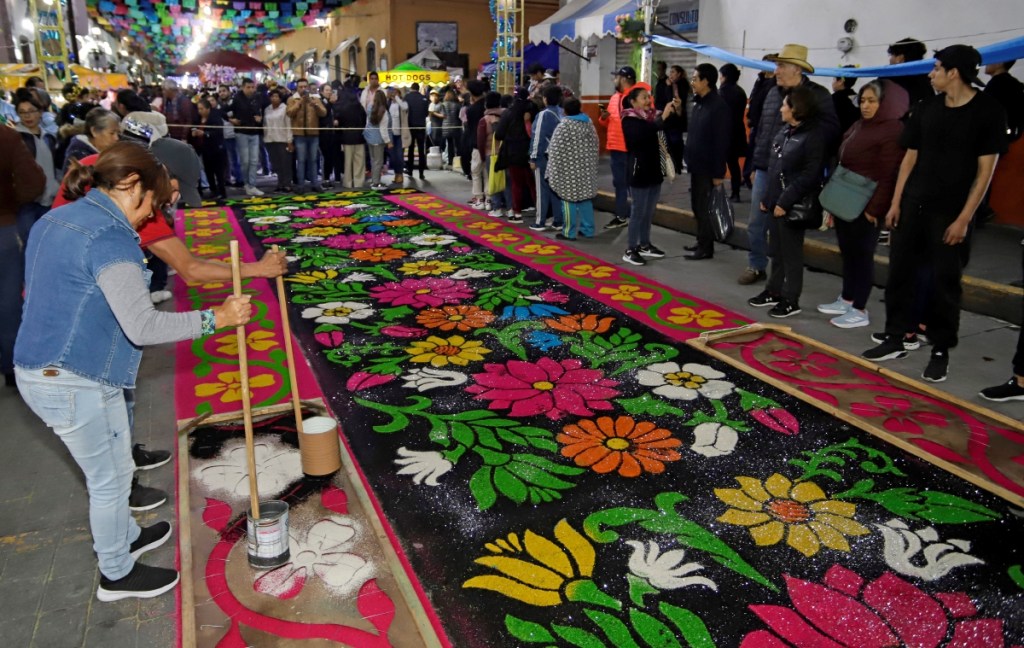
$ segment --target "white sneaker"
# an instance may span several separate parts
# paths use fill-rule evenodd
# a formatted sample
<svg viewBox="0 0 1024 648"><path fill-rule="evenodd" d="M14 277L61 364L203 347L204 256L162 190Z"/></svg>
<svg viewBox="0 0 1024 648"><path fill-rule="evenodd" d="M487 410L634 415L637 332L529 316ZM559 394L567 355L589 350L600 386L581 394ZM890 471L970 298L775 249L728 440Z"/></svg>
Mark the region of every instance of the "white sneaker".
<svg viewBox="0 0 1024 648"><path fill-rule="evenodd" d="M483 210L490 212L493 209L492 204L489 200L484 202Z"/></svg>
<svg viewBox="0 0 1024 648"><path fill-rule="evenodd" d="M151 300L154 305L159 304L168 300L172 298L172 293L168 290L158 290L150 293Z"/></svg>
<svg viewBox="0 0 1024 648"><path fill-rule="evenodd" d="M488 212L488 216L495 218L504 218L506 212L502 209L495 209Z"/></svg>
<svg viewBox="0 0 1024 648"><path fill-rule="evenodd" d="M852 303L845 300L840 296L833 303L817 305L817 309L820 313L832 315L844 315L852 309Z"/></svg>
<svg viewBox="0 0 1024 648"><path fill-rule="evenodd" d="M254 186L248 184L245 188L245 193L250 196L263 196L265 192L263 192Z"/></svg>
<svg viewBox="0 0 1024 648"><path fill-rule="evenodd" d="M870 325L870 319L866 310L859 310L851 307L846 313L830 319L830 323L839 328L845 329L862 327Z"/></svg>

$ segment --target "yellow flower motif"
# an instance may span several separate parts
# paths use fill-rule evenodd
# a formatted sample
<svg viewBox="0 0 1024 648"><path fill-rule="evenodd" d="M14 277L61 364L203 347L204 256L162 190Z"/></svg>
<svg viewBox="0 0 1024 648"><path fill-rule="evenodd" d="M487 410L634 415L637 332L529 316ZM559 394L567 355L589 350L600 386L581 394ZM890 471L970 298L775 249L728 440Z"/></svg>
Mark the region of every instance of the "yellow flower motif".
<svg viewBox="0 0 1024 648"><path fill-rule="evenodd" d="M226 284L222 282L213 282L209 283L201 284L201 288L205 290L214 290L218 289L223 288ZM190 282L189 286L195 286L196 284Z"/></svg>
<svg viewBox="0 0 1024 648"><path fill-rule="evenodd" d="M392 191L392 193L397 194L406 194L416 192L414 191L418 191L414 189L397 189Z"/></svg>
<svg viewBox="0 0 1024 648"><path fill-rule="evenodd" d="M189 210L188 214L194 218L200 218L218 216L220 215L220 210L193 209L195 210Z"/></svg>
<svg viewBox="0 0 1024 648"><path fill-rule="evenodd" d="M428 363L435 367L442 367L451 364L462 366L468 365L469 361L482 361L484 354L491 353L491 350L483 347L481 341L470 341L461 336L456 335L446 339L435 336L430 336L425 340L412 342L410 346L404 350L413 356L410 361L417 363Z"/></svg>
<svg viewBox="0 0 1024 648"><path fill-rule="evenodd" d="M528 244L516 249L518 251L529 254L546 255L551 255L557 253L560 248L556 245Z"/></svg>
<svg viewBox="0 0 1024 648"><path fill-rule="evenodd" d="M203 383L195 386L195 396L200 397L208 397L221 394L220 400L224 403L238 402L242 400L241 387L241 378L239 372L225 372L217 375L218 383ZM249 384L251 388L269 387L275 384L275 377L271 374L250 375Z"/></svg>
<svg viewBox="0 0 1024 648"><path fill-rule="evenodd" d="M808 557L816 555L822 546L849 553L850 547L845 536L857 536L869 534L871 530L852 519L856 510L855 504L827 499L822 489L813 482L805 481L794 484L783 475L775 473L762 483L755 478L742 476L735 478L741 489L715 489L716 496L730 507L717 521L748 527L752 537L758 546L776 545L785 538L788 545Z"/></svg>
<svg viewBox="0 0 1024 648"><path fill-rule="evenodd" d="M587 276L595 278L606 278L611 276L615 273L616 269L612 267L600 265L596 266L589 264L578 264L567 269L566 272L571 275L580 277Z"/></svg>
<svg viewBox="0 0 1024 648"><path fill-rule="evenodd" d="M247 347L255 351L263 351L278 345L272 332L264 330L254 330L246 336L246 343ZM217 351L226 355L230 355L234 356L238 354L237 335L231 334L218 338L215 340L220 346L217 347Z"/></svg>
<svg viewBox="0 0 1024 648"><path fill-rule="evenodd" d="M217 245L202 243L193 247L194 254L201 256L216 254L221 254L227 251L227 247L222 245Z"/></svg>
<svg viewBox="0 0 1024 648"><path fill-rule="evenodd" d="M297 202L305 202L316 201L320 198L318 194L308 194L310 195L298 196L293 196L290 201Z"/></svg>
<svg viewBox="0 0 1024 648"><path fill-rule="evenodd" d="M497 229L503 227L502 223L491 221L477 221L468 224L467 227L469 229L484 230L492 230Z"/></svg>
<svg viewBox="0 0 1024 648"><path fill-rule="evenodd" d="M425 209L440 209L445 207L445 203L437 201L430 202L419 202L418 207Z"/></svg>
<svg viewBox="0 0 1024 648"><path fill-rule="evenodd" d="M461 216L465 216L471 213L462 209L453 208L439 211L437 215L444 216L457 217Z"/></svg>
<svg viewBox="0 0 1024 648"><path fill-rule="evenodd" d="M688 324L694 322L701 327L711 327L721 325L723 321L724 314L714 310L708 310L696 311L690 307L678 307L670 310L671 314L666 320L678 324Z"/></svg>
<svg viewBox="0 0 1024 648"><path fill-rule="evenodd" d="M602 287L599 291L600 294L610 295L613 301L623 301L632 302L638 299L651 299L654 295L652 292L645 290L640 286L626 284L615 287Z"/></svg>
<svg viewBox="0 0 1024 648"><path fill-rule="evenodd" d="M456 270L456 266L445 261L427 260L421 260L404 263L398 270L404 274L419 276L424 276L437 275L454 272Z"/></svg>
<svg viewBox="0 0 1024 648"><path fill-rule="evenodd" d="M223 229L202 228L198 228L193 231L193 236L196 238L210 238L218 234L224 233Z"/></svg>
<svg viewBox="0 0 1024 648"><path fill-rule="evenodd" d="M510 233L500 233L498 234L484 234L480 236L485 240L496 243L513 242L521 240L521 237Z"/></svg>
<svg viewBox="0 0 1024 648"><path fill-rule="evenodd" d="M298 272L284 279L286 281L311 285L321 281L334 279L340 275L335 269L328 269L324 271Z"/></svg>
<svg viewBox="0 0 1024 648"><path fill-rule="evenodd" d="M344 230L340 228L332 227L312 227L300 230L301 236L317 236L322 237L333 236L342 233Z"/></svg>
<svg viewBox="0 0 1024 648"><path fill-rule="evenodd" d="M318 207L342 207L347 206L352 204L352 201L348 200L329 200L327 201L322 201L318 203Z"/></svg>
<svg viewBox="0 0 1024 648"><path fill-rule="evenodd" d="M269 205L255 205L246 208L246 212L256 212L275 211L279 209L278 205L267 204Z"/></svg>
<svg viewBox="0 0 1024 648"><path fill-rule="evenodd" d="M246 204L255 204L268 203L272 201L272 199L267 197L250 197L240 201Z"/></svg>
<svg viewBox="0 0 1024 648"><path fill-rule="evenodd" d="M568 600L581 600L579 594L589 588L595 563L595 550L587 539L563 519L554 526L554 536L558 543L527 530L521 538L514 533L485 545L486 550L496 555L478 558L474 562L497 571L499 575L491 574L473 577L463 583L463 587L491 590L525 603L536 606L556 606Z"/></svg>
<svg viewBox="0 0 1024 648"><path fill-rule="evenodd" d="M201 219L197 219L195 224L199 226L207 226L225 224L226 220L222 218L205 218Z"/></svg>

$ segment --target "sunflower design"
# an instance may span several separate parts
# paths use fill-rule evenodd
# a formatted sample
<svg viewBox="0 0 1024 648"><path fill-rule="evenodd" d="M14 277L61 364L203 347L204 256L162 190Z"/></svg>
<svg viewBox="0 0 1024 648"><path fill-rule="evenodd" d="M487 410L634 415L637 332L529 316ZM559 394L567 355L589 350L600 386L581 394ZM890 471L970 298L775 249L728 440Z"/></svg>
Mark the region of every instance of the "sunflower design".
<svg viewBox="0 0 1024 648"><path fill-rule="evenodd" d="M457 268L452 264L445 261L433 260L424 260L404 263L398 270L404 274L418 276L428 276L454 272Z"/></svg>
<svg viewBox="0 0 1024 648"><path fill-rule="evenodd" d="M417 322L427 328L435 328L446 332L455 330L466 332L486 326L495 319L494 313L471 305L452 305L439 308L430 308L423 311L417 316Z"/></svg>
<svg viewBox="0 0 1024 648"><path fill-rule="evenodd" d="M682 445L681 441L673 437L668 430L657 427L655 423L642 421L638 423L630 416L620 416L615 419L600 416L597 420L584 419L575 424L566 425L556 439L563 445L561 455L573 459L577 465L590 468L596 472L604 474L616 471L623 477L637 477L645 472L657 474L665 470L665 462L680 460L681 454L675 449Z"/></svg>
<svg viewBox="0 0 1024 648"><path fill-rule="evenodd" d="M795 484L783 475L776 473L763 482L755 478L743 476L735 477L741 489L715 489L716 496L730 507L717 520L721 522L747 527L758 546L769 546L777 544L785 538L787 544L807 557L815 556L822 546L848 553L851 549L845 536L869 535L870 530L853 519L857 507L851 503L827 499L823 490L813 482L803 481Z"/></svg>
<svg viewBox="0 0 1024 648"><path fill-rule="evenodd" d="M411 361L415 363L428 363L434 367L443 367L451 364L465 367L471 361L482 361L484 355L492 351L482 346L483 342L467 340L461 336L456 335L446 339L435 336L430 336L425 340L412 342L410 346L404 350L412 356Z"/></svg>

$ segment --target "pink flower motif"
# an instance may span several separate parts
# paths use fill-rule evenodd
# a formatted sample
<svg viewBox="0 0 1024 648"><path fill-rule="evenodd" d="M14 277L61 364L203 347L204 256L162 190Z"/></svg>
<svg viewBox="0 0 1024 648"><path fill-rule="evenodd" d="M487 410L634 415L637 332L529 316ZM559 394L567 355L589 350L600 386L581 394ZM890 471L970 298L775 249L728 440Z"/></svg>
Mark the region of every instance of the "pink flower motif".
<svg viewBox="0 0 1024 648"><path fill-rule="evenodd" d="M770 408L768 409L760 409L749 412L750 416L762 424L771 429L786 435L794 435L799 433L799 422L793 415L786 410L781 408Z"/></svg>
<svg viewBox="0 0 1024 648"><path fill-rule="evenodd" d="M468 246L454 246L450 248L453 252L458 253L466 253L471 252L472 248Z"/></svg>
<svg viewBox="0 0 1024 648"><path fill-rule="evenodd" d="M371 289L371 294L379 300L395 306L402 305L407 305L418 308L427 307L436 307L446 304L454 304L473 297L474 293L469 287L467 282L443 278L430 277L423 279L406 279L401 282L389 282L380 286L376 286Z"/></svg>
<svg viewBox="0 0 1024 648"><path fill-rule="evenodd" d="M838 362L837 358L818 352L813 352L805 357L798 351L792 349L779 349L770 354L781 360L768 363L783 372L791 374L806 372L820 378L827 378L837 375L841 372L832 366Z"/></svg>
<svg viewBox="0 0 1024 648"><path fill-rule="evenodd" d="M426 328L397 325L393 325L381 328L381 333L392 337L403 338L418 338L426 336L429 332Z"/></svg>
<svg viewBox="0 0 1024 648"><path fill-rule="evenodd" d="M361 249L386 247L398 241L395 237L388 234L364 233L362 234L339 235L326 238L321 243L326 246L338 249L354 250Z"/></svg>
<svg viewBox="0 0 1024 648"><path fill-rule="evenodd" d="M883 427L889 432L920 435L924 433L921 425L947 428L948 421L945 415L937 412L922 410L910 411L912 403L909 399L882 395L874 398L876 404L862 403L853 403L850 407L851 412L859 416L870 418L885 417Z"/></svg>
<svg viewBox="0 0 1024 648"><path fill-rule="evenodd" d="M284 238L280 237L270 237L262 239L262 243L266 244L281 243L287 242L289 239Z"/></svg>
<svg viewBox="0 0 1024 648"><path fill-rule="evenodd" d="M614 406L607 400L621 393L612 387L619 385L618 381L604 378L601 370L583 369L581 360L570 359L559 362L549 358L542 358L536 363L515 360L502 364L485 364L485 373L473 375L477 384L468 388L467 392L475 394L477 400L490 400L489 410L510 408L509 416L517 417L544 414L553 421L568 415L584 417L595 416L594 410L611 410Z"/></svg>
<svg viewBox="0 0 1024 648"><path fill-rule="evenodd" d="M347 380L346 385L347 389L354 392L368 389L385 384L394 380L397 376L389 374L374 374L360 371L355 373Z"/></svg>
<svg viewBox="0 0 1024 648"><path fill-rule="evenodd" d="M746 634L740 648L776 648L784 646L888 646L903 645L927 648L942 646L971 646L1002 647L1006 645L1002 619L977 618L978 610L969 597L963 592L929 594L888 571L867 584L861 576L839 565L833 565L824 576L824 585L784 575L792 608L773 605L751 605L750 609L769 626L771 630L759 630Z"/></svg>
<svg viewBox="0 0 1024 648"><path fill-rule="evenodd" d="M296 210L292 212L293 217L306 218L322 218L346 216L350 216L354 214L355 210L349 208L331 207L322 207L313 209Z"/></svg>
<svg viewBox="0 0 1024 648"><path fill-rule="evenodd" d="M551 290L547 290L537 295L543 303L551 303L562 304L567 303L569 298L566 294Z"/></svg>
<svg viewBox="0 0 1024 648"><path fill-rule="evenodd" d="M332 348L336 348L342 344L344 340L344 335L343 331L325 331L327 332L316 333L314 336L317 341L324 346Z"/></svg>

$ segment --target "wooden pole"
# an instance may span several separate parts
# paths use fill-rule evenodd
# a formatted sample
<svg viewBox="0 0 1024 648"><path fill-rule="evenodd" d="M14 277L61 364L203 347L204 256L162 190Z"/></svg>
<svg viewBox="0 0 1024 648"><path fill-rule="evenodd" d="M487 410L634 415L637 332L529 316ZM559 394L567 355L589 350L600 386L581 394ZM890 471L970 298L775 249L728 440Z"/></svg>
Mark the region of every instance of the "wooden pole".
<svg viewBox="0 0 1024 648"><path fill-rule="evenodd" d="M300 447L302 443L303 435L302 410L295 366L294 354L291 342L291 334L284 282L282 275L276 278L277 295L279 303L286 356L288 373L290 384L295 421ZM277 244L271 246L274 253L279 253L279 248Z"/></svg>
<svg viewBox="0 0 1024 648"><path fill-rule="evenodd" d="M260 518L256 467L254 447L254 436L247 359L247 344L245 326L241 325L236 328L236 333L239 361L239 368L243 409L243 418L248 464L249 485L252 515L255 520ZM231 240L230 247L233 288L234 297L242 297L242 287L239 248L237 240Z"/></svg>

